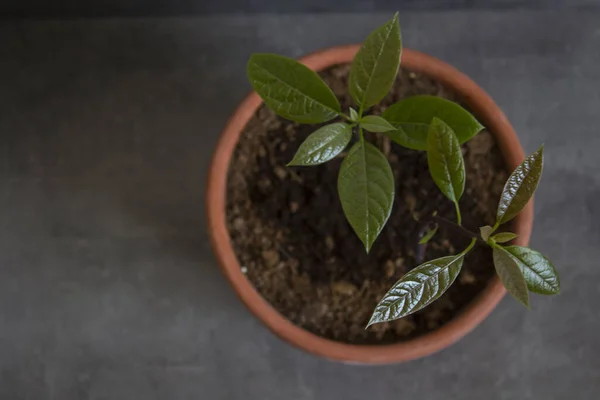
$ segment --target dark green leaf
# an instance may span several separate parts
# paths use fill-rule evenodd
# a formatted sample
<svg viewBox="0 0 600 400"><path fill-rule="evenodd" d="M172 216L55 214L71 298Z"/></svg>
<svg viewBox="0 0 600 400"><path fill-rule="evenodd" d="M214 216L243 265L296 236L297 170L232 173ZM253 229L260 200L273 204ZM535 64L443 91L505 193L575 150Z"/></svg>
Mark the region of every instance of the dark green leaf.
<svg viewBox="0 0 600 400"><path fill-rule="evenodd" d="M449 256L429 261L415 268L399 280L384 296L376 308L370 320L368 326L376 323L390 321L404 317L425 307L440 297L450 286L460 272L464 259L464 253L454 256Z"/></svg>
<svg viewBox="0 0 600 400"><path fill-rule="evenodd" d="M553 264L540 253L534 250L520 246L509 246L504 248L517 260L523 274L529 290L532 292L545 295L553 295L560 293L560 283L559 276Z"/></svg>
<svg viewBox="0 0 600 400"><path fill-rule="evenodd" d="M389 107L382 116L398 129L386 133L386 135L399 144L405 147L417 150L427 150L427 136L430 123L435 116L447 123L454 132L461 144L466 142L483 129L482 125L467 111L457 104L448 100L438 97L425 95L407 98Z"/></svg>
<svg viewBox="0 0 600 400"><path fill-rule="evenodd" d="M516 299L527 307L529 308L529 294L526 281L520 268L516 261L510 253L502 247L495 245L493 249L493 260L496 271L501 281L509 293Z"/></svg>
<svg viewBox="0 0 600 400"><path fill-rule="evenodd" d="M487 242L490 236L493 232L494 231L492 227L488 225L485 226L481 227L480 228L480 234L482 239L486 242Z"/></svg>
<svg viewBox="0 0 600 400"><path fill-rule="evenodd" d="M344 123L335 123L322 127L311 134L307 138L300 146L293 159L287 166L300 165L315 165L324 163L332 159L344 150L350 141L352 136L352 127Z"/></svg>
<svg viewBox="0 0 600 400"><path fill-rule="evenodd" d="M360 120L360 124L365 130L378 133L385 132L396 129L387 121L379 116L369 115L364 117Z"/></svg>
<svg viewBox="0 0 600 400"><path fill-rule="evenodd" d="M456 204L464 192L465 178L465 171L464 162L459 142L451 128L443 121L435 117L431 123L428 136L427 157L429 168L433 179L444 195Z"/></svg>
<svg viewBox="0 0 600 400"><path fill-rule="evenodd" d="M419 242L419 244L423 244L427 243L433 238L436 233L438 229L438 225L435 225L435 227L427 232L424 236Z"/></svg>
<svg viewBox="0 0 600 400"><path fill-rule="evenodd" d="M290 58L272 54L253 54L250 59L247 66L247 74L252 86L270 108L283 117L301 123L321 123L332 119L338 115L341 110L337 98L316 73L304 65Z"/></svg>
<svg viewBox="0 0 600 400"><path fill-rule="evenodd" d="M529 156L519 165L509 177L502 192L497 212L497 224L508 222L516 216L525 206L533 195L538 185L542 173L543 165L543 145L541 148Z"/></svg>
<svg viewBox="0 0 600 400"><path fill-rule="evenodd" d="M398 23L398 13L392 19L371 33L364 42L355 57L351 65L349 79L350 93L362 110L367 109L376 104L387 94L396 78L400 62L401 48L401 42L400 29Z"/></svg>
<svg viewBox="0 0 600 400"><path fill-rule="evenodd" d="M341 165L338 180L338 190L343 210L350 224L363 243L368 253L373 243L383 228L390 214L394 196L394 177L390 166L384 155L374 146L368 142L360 141L351 148Z"/></svg>
<svg viewBox="0 0 600 400"><path fill-rule="evenodd" d="M502 232L492 236L492 239L497 243L505 243L510 241L514 239L518 236L514 233L510 232Z"/></svg>
<svg viewBox="0 0 600 400"><path fill-rule="evenodd" d="M350 116L350 120L353 122L357 122L358 120L358 114L356 110L351 107L349 108Z"/></svg>

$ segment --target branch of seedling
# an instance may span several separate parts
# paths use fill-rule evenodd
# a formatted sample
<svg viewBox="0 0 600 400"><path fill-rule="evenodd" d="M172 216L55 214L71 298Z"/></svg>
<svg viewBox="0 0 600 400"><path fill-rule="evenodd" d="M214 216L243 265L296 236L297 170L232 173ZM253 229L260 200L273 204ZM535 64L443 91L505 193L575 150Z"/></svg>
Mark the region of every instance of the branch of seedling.
<svg viewBox="0 0 600 400"><path fill-rule="evenodd" d="M471 242L462 252L422 263L399 280L378 304L368 325L398 319L420 310L440 297L460 273L465 257L476 244L491 247L496 272L509 293L529 308L529 292L550 295L559 293L560 283L555 267L541 254L525 247L502 245L517 237L511 232L494 233L501 225L513 219L531 199L541 176L543 161L543 147L526 158L509 177L501 195L495 225L481 227L479 235L463 227L459 203L465 187L465 166L460 146L472 138L484 128L473 115L456 103L435 96L415 96L406 98L387 108L380 116L363 114L383 99L393 85L399 69L402 46L397 12L393 18L370 34L360 48L351 64L349 76L349 91L360 111L351 108L344 114L337 98L316 73L293 59L271 54L253 54L248 62L247 71L250 82L267 106L283 117L299 123L322 124L338 117L344 120L321 126L301 144L289 166L312 166L327 162L343 153L352 140L354 131L356 138L339 167L338 191L344 215L368 252L390 216L395 193L395 181L389 162L377 147L365 140L364 131L385 135L401 146L417 151L426 151L429 170L436 185L447 198L455 204L457 223L437 215L430 217L435 226L420 240L422 245L436 235L438 225L444 225L454 232L471 238Z"/></svg>
<svg viewBox="0 0 600 400"><path fill-rule="evenodd" d="M444 226L450 231L454 234L461 235L472 239L476 239L478 244L486 244L486 242L481 239L480 235L471 231L467 229L463 226L439 215L435 212L425 223L427 228L422 238L420 238L419 244L426 244L437 232L438 226Z"/></svg>

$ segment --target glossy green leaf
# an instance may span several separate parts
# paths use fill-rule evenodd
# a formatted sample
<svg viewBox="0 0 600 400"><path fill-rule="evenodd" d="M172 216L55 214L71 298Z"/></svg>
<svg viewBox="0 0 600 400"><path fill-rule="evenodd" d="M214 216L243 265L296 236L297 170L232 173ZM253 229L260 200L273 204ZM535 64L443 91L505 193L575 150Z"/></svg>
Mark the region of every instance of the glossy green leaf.
<svg viewBox="0 0 600 400"><path fill-rule="evenodd" d="M517 262L509 252L500 246L495 245L493 248L493 260L496 271L501 281L508 292L516 299L527 307L529 308L529 294L526 282L520 267Z"/></svg>
<svg viewBox="0 0 600 400"><path fill-rule="evenodd" d="M543 164L543 145L539 150L528 156L513 172L509 177L502 192L497 212L497 224L506 223L515 217L525 206L533 195L537 187L542 174Z"/></svg>
<svg viewBox="0 0 600 400"><path fill-rule="evenodd" d="M253 54L247 65L247 75L254 89L271 109L281 116L290 120L302 123L322 123L332 119L340 113L341 109L337 98L316 73L297 61L286 57L272 54Z"/></svg>
<svg viewBox="0 0 600 400"><path fill-rule="evenodd" d="M454 256L449 256L429 261L415 268L404 276L385 294L375 310L367 326L377 323L389 321L404 317L425 307L437 299L447 290L457 277L462 267L464 259L464 253Z"/></svg>
<svg viewBox="0 0 600 400"><path fill-rule="evenodd" d="M464 162L459 142L451 128L443 121L435 117L431 123L428 136L427 157L429 169L434 181L444 195L452 201L457 203L463 193L465 184L465 171Z"/></svg>
<svg viewBox="0 0 600 400"><path fill-rule="evenodd" d="M350 107L349 109L350 119L352 122L357 122L359 118L358 115L358 113L354 108Z"/></svg>
<svg viewBox="0 0 600 400"><path fill-rule="evenodd" d="M520 246L508 246L504 248L517 260L526 281L528 289L532 292L545 295L554 295L560 293L560 282L558 273L552 263L540 253L534 250Z"/></svg>
<svg viewBox="0 0 600 400"><path fill-rule="evenodd" d="M467 111L456 103L439 97L425 95L406 98L386 109L382 116L398 129L385 133L397 143L405 147L417 150L426 150L429 126L434 117L444 121L454 132L461 144L465 143L483 129L482 125Z"/></svg>
<svg viewBox="0 0 600 400"><path fill-rule="evenodd" d="M344 123L334 123L320 128L307 137L307 138L299 147L293 159L287 166L300 165L306 166L322 164L332 159L344 150L350 141L352 136L352 127Z"/></svg>
<svg viewBox="0 0 600 400"><path fill-rule="evenodd" d="M482 239L486 242L487 242L490 236L493 232L494 230L491 226L487 225L486 226L480 227L480 234Z"/></svg>
<svg viewBox="0 0 600 400"><path fill-rule="evenodd" d="M394 177L390 166L384 155L374 146L368 142L358 141L350 150L341 164L338 179L338 191L343 210L350 224L363 243L368 253L373 243L383 228L391 212L394 196Z"/></svg>
<svg viewBox="0 0 600 400"><path fill-rule="evenodd" d="M435 227L429 230L423 237L419 242L419 244L425 244L429 242L434 236L437 232L438 228L438 225L435 225Z"/></svg>
<svg viewBox="0 0 600 400"><path fill-rule="evenodd" d="M400 62L401 48L402 48L400 31L397 12L392 19L371 33L363 43L356 55L351 65L349 77L349 92L358 105L364 110L378 103L389 91L396 77Z"/></svg>
<svg viewBox="0 0 600 400"><path fill-rule="evenodd" d="M360 125L366 130L372 132L380 133L389 131L395 129L390 123L383 118L379 116L371 115L363 117L360 121Z"/></svg>
<svg viewBox="0 0 600 400"><path fill-rule="evenodd" d="M505 243L517 238L518 235L514 233L510 232L502 232L492 236L492 239L497 243Z"/></svg>

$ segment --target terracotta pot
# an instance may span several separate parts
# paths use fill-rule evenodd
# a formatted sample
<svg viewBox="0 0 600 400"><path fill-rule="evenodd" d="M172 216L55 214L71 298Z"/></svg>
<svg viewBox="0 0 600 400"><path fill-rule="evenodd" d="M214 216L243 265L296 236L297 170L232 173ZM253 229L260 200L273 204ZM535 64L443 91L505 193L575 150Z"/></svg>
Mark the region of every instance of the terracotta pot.
<svg viewBox="0 0 600 400"><path fill-rule="evenodd" d="M261 104L261 98L253 91L241 104L231 117L222 133L210 166L206 201L207 205L208 227L214 249L221 268L237 294L250 311L279 337L297 347L319 356L334 360L366 364L379 364L405 361L429 355L450 345L472 330L486 318L505 294L505 290L496 276L482 293L455 318L435 331L405 342L388 345L350 345L322 338L295 325L284 317L262 298L242 272L232 246L226 224L226 186L229 164L242 130ZM427 75L459 94L478 119L494 135L509 168L514 169L524 158L524 152L514 131L504 114L489 96L475 83L462 73L442 61L418 52L404 49L401 64L403 68ZM352 45L328 49L307 56L299 60L312 69L318 71L337 64L350 63L360 46ZM515 220L514 229L518 236L516 244L527 245L531 234L533 219L533 202L530 202Z"/></svg>

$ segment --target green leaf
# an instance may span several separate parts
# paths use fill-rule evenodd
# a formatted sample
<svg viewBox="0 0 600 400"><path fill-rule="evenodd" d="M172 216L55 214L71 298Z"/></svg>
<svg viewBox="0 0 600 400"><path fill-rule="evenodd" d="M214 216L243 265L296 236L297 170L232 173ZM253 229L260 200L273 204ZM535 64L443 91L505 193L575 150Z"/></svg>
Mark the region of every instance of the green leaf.
<svg viewBox="0 0 600 400"><path fill-rule="evenodd" d="M349 77L350 94L363 111L378 103L387 94L396 78L400 62L401 48L402 48L400 30L398 23L398 12L392 19L371 33L364 42L357 53L351 65Z"/></svg>
<svg viewBox="0 0 600 400"><path fill-rule="evenodd" d="M328 121L339 115L341 109L337 98L316 73L297 61L286 57L272 54L253 54L247 65L247 74L252 86L270 108L282 117L301 123L320 123Z"/></svg>
<svg viewBox="0 0 600 400"><path fill-rule="evenodd" d="M390 123L383 118L379 116L369 115L364 117L360 120L360 124L365 130L378 133L385 132L395 129Z"/></svg>
<svg viewBox="0 0 600 400"><path fill-rule="evenodd" d="M394 177L390 166L384 155L374 146L368 142L358 141L350 150L341 165L338 178L338 191L344 213L350 224L363 243L368 253L373 243L383 228L391 212L394 196Z"/></svg>
<svg viewBox="0 0 600 400"><path fill-rule="evenodd" d="M419 242L419 244L425 244L429 242L434 236L436 234L438 229L438 225L436 224L434 228L428 231L424 236Z"/></svg>
<svg viewBox="0 0 600 400"><path fill-rule="evenodd" d="M293 159L287 166L301 165L305 166L322 164L332 159L344 150L350 141L352 136L352 127L344 123L334 123L320 128L307 137L307 138L300 146Z"/></svg>
<svg viewBox="0 0 600 400"><path fill-rule="evenodd" d="M502 192L497 212L497 225L508 222L516 216L525 206L533 195L537 187L542 174L543 164L543 144L539 150L528 156L513 172L509 177Z"/></svg>
<svg viewBox="0 0 600 400"><path fill-rule="evenodd" d="M502 232L492 236L492 239L497 243L505 243L510 241L518 237L518 235L514 233L510 232Z"/></svg>
<svg viewBox="0 0 600 400"><path fill-rule="evenodd" d="M560 282L558 273L552 263L540 253L534 250L520 246L508 246L504 248L507 251L517 260L526 281L528 289L532 292L545 295L554 295L560 293Z"/></svg>
<svg viewBox="0 0 600 400"><path fill-rule="evenodd" d="M357 122L359 118L358 116L358 112L356 110L351 107L349 109L350 116L350 120L353 122Z"/></svg>
<svg viewBox="0 0 600 400"><path fill-rule="evenodd" d="M451 128L443 121L436 117L432 121L430 127L428 136L427 157L430 172L436 184L445 196L455 203L457 203L463 193L465 184L465 171L464 162L459 142Z"/></svg>
<svg viewBox="0 0 600 400"><path fill-rule="evenodd" d="M404 317L425 307L440 297L450 286L460 272L464 259L464 253L454 256L449 256L429 261L415 268L404 276L385 294L376 308L367 326L376 323L390 321Z"/></svg>
<svg viewBox="0 0 600 400"><path fill-rule="evenodd" d="M493 260L496 271L501 281L509 293L516 299L527 307L529 308L529 294L526 282L521 269L511 254L505 249L497 245L493 246Z"/></svg>
<svg viewBox="0 0 600 400"><path fill-rule="evenodd" d="M407 98L387 108L381 116L395 126L397 130L386 132L386 135L399 144L410 149L421 150L427 150L427 137L430 123L434 117L444 121L455 132L460 144L465 143L483 129L482 125L467 111L456 103L439 97L424 95Z"/></svg>
<svg viewBox="0 0 600 400"><path fill-rule="evenodd" d="M480 227L480 234L482 239L486 242L487 242L490 236L493 232L494 230L491 226L487 225L486 226Z"/></svg>

